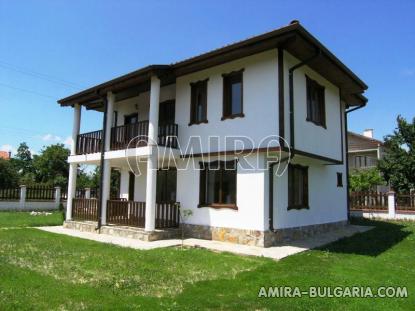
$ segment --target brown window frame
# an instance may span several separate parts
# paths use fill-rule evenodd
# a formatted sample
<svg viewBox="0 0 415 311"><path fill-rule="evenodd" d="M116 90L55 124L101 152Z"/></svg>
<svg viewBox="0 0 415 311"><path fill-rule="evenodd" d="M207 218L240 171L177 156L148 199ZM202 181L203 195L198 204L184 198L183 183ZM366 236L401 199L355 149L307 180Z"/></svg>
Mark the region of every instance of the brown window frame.
<svg viewBox="0 0 415 311"><path fill-rule="evenodd" d="M218 161L206 162L200 162L200 173L199 196L199 201L198 208L208 207L220 209L221 208L227 208L231 209L238 210L237 203L237 160L223 161L216 160ZM223 179L223 173L228 164L231 163L234 171L235 191L234 195L235 201L234 203L223 203L223 191L222 187ZM208 191L207 187L208 181L208 171L213 171L219 173L220 183L219 193L218 197L220 197L220 202L214 202L208 203L207 201ZM211 170L209 167L214 165L219 167Z"/></svg>
<svg viewBox="0 0 415 311"><path fill-rule="evenodd" d="M288 205L287 210L296 209L309 209L309 204L308 181L308 166L304 166L296 164L289 164L288 171ZM295 181L294 176L296 170L300 170L303 178L302 182L303 194L302 201L299 205L294 203L294 198L296 195L295 191L299 191L296 187L299 185L295 185Z"/></svg>
<svg viewBox="0 0 415 311"><path fill-rule="evenodd" d="M232 119L239 117L244 117L243 106L243 75L244 69L239 69L241 70L230 72L231 73L222 74L223 80L223 111L221 120ZM236 113L232 113L232 97L231 86L235 83L241 83L241 107L240 112Z"/></svg>
<svg viewBox="0 0 415 311"><path fill-rule="evenodd" d="M337 181L337 187L343 187L343 174L342 172L338 172L336 173Z"/></svg>
<svg viewBox="0 0 415 311"><path fill-rule="evenodd" d="M189 126L198 124L207 123L208 123L207 114L207 94L208 80L210 79L204 79L206 80L202 80L195 82L190 83L191 91L190 119ZM198 95L201 93L204 98L204 102L202 103L203 115L204 113L204 118L200 120L197 119L197 115L196 114L198 102L197 103Z"/></svg>
<svg viewBox="0 0 415 311"><path fill-rule="evenodd" d="M321 85L316 81L312 79L306 75L307 112L306 120L313 123L318 126L320 126L326 129L326 122L325 99L325 87ZM313 100L312 92L316 94L314 95L317 99ZM313 112L318 109L318 113L317 115ZM315 105L321 106L317 108Z"/></svg>

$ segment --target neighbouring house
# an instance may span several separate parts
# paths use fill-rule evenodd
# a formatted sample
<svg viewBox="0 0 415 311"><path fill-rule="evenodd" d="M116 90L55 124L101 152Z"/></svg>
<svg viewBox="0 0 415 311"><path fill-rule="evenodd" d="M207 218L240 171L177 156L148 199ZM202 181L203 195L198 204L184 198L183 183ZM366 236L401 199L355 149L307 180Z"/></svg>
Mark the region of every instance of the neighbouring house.
<svg viewBox="0 0 415 311"><path fill-rule="evenodd" d="M170 65L150 65L57 101L61 106L72 107L74 112L71 154L68 159L70 165L66 227L123 235L148 240L168 238L176 234L179 223L179 210L188 215L180 220L187 236L267 247L292 239L342 226L347 223L346 134L346 111L365 105L367 101L363 94L367 87L361 80L296 20L287 26ZM74 198L78 164L92 164L101 166L101 179L100 200ZM80 133L81 107L102 112L104 127L94 132ZM121 175L119 198L110 198L110 169L118 169Z"/></svg>
<svg viewBox="0 0 415 311"><path fill-rule="evenodd" d="M0 158L7 160L11 158L11 152L9 151L0 151Z"/></svg>
<svg viewBox="0 0 415 311"><path fill-rule="evenodd" d="M363 169L372 168L377 166L379 160L383 157L384 153L384 145L382 141L378 140L373 137L373 129L368 129L363 132L363 135L348 131L348 148L349 170L358 170Z"/></svg>

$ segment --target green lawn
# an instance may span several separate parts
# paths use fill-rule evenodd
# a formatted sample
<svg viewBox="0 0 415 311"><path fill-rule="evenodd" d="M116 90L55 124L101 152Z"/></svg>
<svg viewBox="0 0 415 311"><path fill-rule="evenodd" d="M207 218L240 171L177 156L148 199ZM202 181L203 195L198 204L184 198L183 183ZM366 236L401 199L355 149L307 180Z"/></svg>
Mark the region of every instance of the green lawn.
<svg viewBox="0 0 415 311"><path fill-rule="evenodd" d="M139 251L45 232L32 228L0 230L0 310L95 310L144 309L197 310L203 309L242 310L309 309L316 310L337 309L341 310L380 309L386 310L413 309L415 302L415 223L365 222L377 227L372 230L337 242L318 250L314 250L295 255L277 262L265 258L245 257L224 253L216 253L200 249L169 248L146 251ZM372 299L354 298L257 298L260 286L298 286L302 289L318 285L345 286L407 286L409 297L405 299L381 298ZM0 223L4 224L4 219L5 213L0 213Z"/></svg>
<svg viewBox="0 0 415 311"><path fill-rule="evenodd" d="M44 226L57 225L61 225L63 222L63 213L55 211L53 212L47 212L53 214L49 215L32 215L28 212L0 212L0 228L30 227Z"/></svg>

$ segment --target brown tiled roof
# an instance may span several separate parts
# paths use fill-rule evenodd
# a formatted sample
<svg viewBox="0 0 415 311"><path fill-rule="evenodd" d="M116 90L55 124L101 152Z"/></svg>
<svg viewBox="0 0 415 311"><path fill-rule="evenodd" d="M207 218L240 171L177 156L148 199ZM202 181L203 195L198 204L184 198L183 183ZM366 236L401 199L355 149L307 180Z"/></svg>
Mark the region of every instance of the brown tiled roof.
<svg viewBox="0 0 415 311"><path fill-rule="evenodd" d="M10 152L4 151L0 151L0 158L7 159L9 159L10 158L9 153Z"/></svg>
<svg viewBox="0 0 415 311"><path fill-rule="evenodd" d="M351 132L348 132L348 150L351 151L365 150L370 149L374 149L378 148L379 145L383 147L383 142L379 140L373 138L367 137L363 135Z"/></svg>
<svg viewBox="0 0 415 311"><path fill-rule="evenodd" d="M167 65L151 65L95 86L57 101L61 106L72 106L76 103L83 105L90 109L95 109L102 106L102 97L109 91L116 93L141 83L149 89L148 80L152 74L158 74L164 84L171 83L176 77L224 63L271 49L281 47L300 60L308 59L319 51L319 56L309 62L308 66L339 87L342 99L350 106L362 106L368 101L363 95L368 86L320 42L296 21L288 25L266 33L233 43L200 55Z"/></svg>

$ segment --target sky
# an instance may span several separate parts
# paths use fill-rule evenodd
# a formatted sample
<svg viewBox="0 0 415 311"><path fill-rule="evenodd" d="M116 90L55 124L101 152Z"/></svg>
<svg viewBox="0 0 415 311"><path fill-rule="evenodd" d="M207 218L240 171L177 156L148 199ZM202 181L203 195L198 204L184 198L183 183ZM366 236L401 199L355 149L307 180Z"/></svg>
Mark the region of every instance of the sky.
<svg viewBox="0 0 415 311"><path fill-rule="evenodd" d="M150 64L169 64L288 24L292 20L296 19L366 83L370 87L366 94L369 99L368 106L349 115L349 130L360 133L367 128L372 128L377 139L394 131L397 114L411 120L415 114L415 1L293 1L197 1L74 0L26 1L0 0L0 150L15 151L20 142L26 141L34 153L38 153L44 146L55 143L67 143L72 132L73 109L59 107L57 100L87 88ZM102 128L102 113L82 111L81 132L93 131Z"/></svg>

